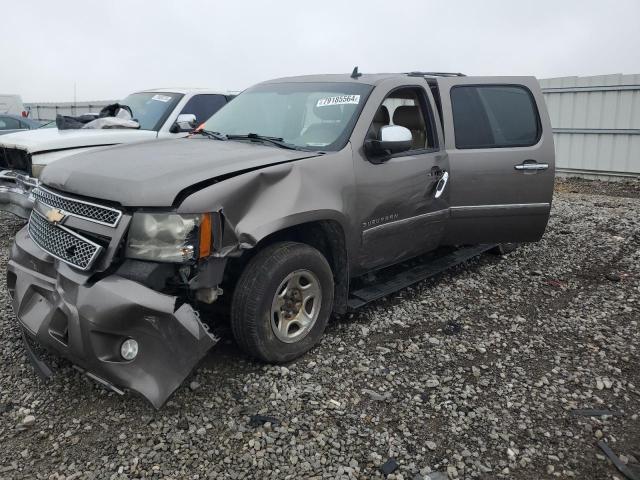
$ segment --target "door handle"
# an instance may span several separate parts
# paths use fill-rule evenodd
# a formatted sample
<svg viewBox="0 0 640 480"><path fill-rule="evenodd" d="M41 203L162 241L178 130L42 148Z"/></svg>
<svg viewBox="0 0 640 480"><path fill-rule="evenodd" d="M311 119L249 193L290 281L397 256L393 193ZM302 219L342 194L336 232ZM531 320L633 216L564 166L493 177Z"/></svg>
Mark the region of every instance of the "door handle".
<svg viewBox="0 0 640 480"><path fill-rule="evenodd" d="M514 166L515 170L522 171L539 171L546 170L550 167L548 163L538 163L535 161L526 161L520 164Z"/></svg>
<svg viewBox="0 0 640 480"><path fill-rule="evenodd" d="M437 183L434 197L437 198L435 199L440 198L447 184L449 176L449 173L445 170Z"/></svg>

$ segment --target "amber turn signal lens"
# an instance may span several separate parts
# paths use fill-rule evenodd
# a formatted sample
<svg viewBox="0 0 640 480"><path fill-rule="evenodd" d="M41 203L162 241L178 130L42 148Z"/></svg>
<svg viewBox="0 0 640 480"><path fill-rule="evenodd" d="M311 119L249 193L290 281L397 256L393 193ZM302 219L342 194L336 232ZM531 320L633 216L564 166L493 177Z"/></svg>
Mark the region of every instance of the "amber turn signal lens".
<svg viewBox="0 0 640 480"><path fill-rule="evenodd" d="M200 224L199 247L199 253L198 258L205 258L210 256L212 248L212 230L211 213L204 213Z"/></svg>

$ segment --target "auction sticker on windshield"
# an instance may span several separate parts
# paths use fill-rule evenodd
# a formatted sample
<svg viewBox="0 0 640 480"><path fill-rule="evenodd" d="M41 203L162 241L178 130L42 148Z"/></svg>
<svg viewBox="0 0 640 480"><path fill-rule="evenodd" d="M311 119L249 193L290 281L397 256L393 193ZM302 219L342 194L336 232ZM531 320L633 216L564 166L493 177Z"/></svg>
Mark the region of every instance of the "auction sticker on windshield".
<svg viewBox="0 0 640 480"><path fill-rule="evenodd" d="M157 94L152 97L152 100L154 100L166 103L167 102L168 102L173 98L170 96L169 96Z"/></svg>
<svg viewBox="0 0 640 480"><path fill-rule="evenodd" d="M340 96L335 96L322 98L317 101L316 107L329 106L335 105L354 104L358 104L360 100L360 95L342 95Z"/></svg>

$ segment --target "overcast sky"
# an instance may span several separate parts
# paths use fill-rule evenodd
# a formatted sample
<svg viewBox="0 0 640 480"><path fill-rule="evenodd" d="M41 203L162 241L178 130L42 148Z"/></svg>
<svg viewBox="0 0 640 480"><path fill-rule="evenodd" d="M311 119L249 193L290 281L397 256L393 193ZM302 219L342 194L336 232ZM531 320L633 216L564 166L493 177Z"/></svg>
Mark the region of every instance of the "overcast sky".
<svg viewBox="0 0 640 480"><path fill-rule="evenodd" d="M357 64L364 73L414 70L459 71L469 74L520 74L546 77L616 73L640 73L640 1L545 0L529 1L505 0L365 0L208 1L130 0L126 1L52 0L21 0L1 3L0 93L19 93L25 101L72 101L76 83L78 100L118 99L138 89L168 86L198 86L226 90L240 90L262 80L288 75L348 72Z"/></svg>

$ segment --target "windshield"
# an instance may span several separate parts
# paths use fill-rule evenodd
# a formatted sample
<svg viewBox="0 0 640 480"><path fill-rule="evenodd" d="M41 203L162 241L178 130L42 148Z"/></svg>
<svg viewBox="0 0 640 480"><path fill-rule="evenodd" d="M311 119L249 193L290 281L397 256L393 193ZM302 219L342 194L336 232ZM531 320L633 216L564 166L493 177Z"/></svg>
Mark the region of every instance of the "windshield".
<svg viewBox="0 0 640 480"><path fill-rule="evenodd" d="M346 144L360 112L372 88L370 85L354 83L276 83L259 85L245 91L211 117L204 125L204 129L231 136L252 134L280 138L285 142L296 147L327 150L339 150Z"/></svg>
<svg viewBox="0 0 640 480"><path fill-rule="evenodd" d="M183 95L182 94L162 92L146 92L131 94L118 103L130 107L133 115L133 119L139 123L142 130L151 130L158 131L170 113Z"/></svg>

